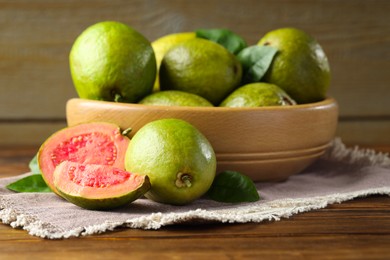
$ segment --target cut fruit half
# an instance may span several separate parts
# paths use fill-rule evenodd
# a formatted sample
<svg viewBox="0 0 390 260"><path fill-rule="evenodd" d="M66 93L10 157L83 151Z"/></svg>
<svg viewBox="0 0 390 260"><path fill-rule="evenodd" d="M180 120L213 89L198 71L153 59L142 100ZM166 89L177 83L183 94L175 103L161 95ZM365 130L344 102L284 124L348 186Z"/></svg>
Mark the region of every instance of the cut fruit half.
<svg viewBox="0 0 390 260"><path fill-rule="evenodd" d="M69 161L88 164L96 164L113 166L124 170L124 156L128 146L130 139L123 135L121 131L117 125L109 123L96 122L94 123L86 123L68 127L58 131L48 138L41 146L38 152L38 163L44 179L48 186L56 193L58 193L53 184L53 174L55 167L64 161Z"/></svg>
<svg viewBox="0 0 390 260"><path fill-rule="evenodd" d="M82 164L68 161L64 161L55 168L53 182L56 189L61 196L70 202L80 207L93 210L106 210L121 207L129 204L143 195L150 189L150 182L148 176L134 174L115 167L103 165L89 164Z"/></svg>

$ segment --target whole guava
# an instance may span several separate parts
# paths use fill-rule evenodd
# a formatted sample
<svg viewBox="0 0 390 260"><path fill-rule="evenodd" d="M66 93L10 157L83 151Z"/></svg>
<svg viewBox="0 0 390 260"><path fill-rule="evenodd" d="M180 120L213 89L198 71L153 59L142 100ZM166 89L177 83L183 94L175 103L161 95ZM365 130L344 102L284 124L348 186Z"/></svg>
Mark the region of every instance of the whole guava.
<svg viewBox="0 0 390 260"><path fill-rule="evenodd" d="M326 96L330 83L331 76L330 73L330 68L326 54L320 44L309 34L301 30L294 28L281 28L269 32L262 37L257 45L267 45L277 47L278 51L270 67L262 80L276 85L286 91L298 104L315 102L323 100Z"/></svg>
<svg viewBox="0 0 390 260"><path fill-rule="evenodd" d="M192 93L200 96L206 99L216 106L230 93L239 86L242 75L242 66L238 58L221 45L212 41L200 38L195 38L177 44L169 49L162 60L159 72L160 90L177 90Z"/></svg>
<svg viewBox="0 0 390 260"><path fill-rule="evenodd" d="M151 94L142 99L139 103L142 104L149 105L172 106L182 106L203 107L212 107L213 105L209 101L202 97L198 95L191 93L182 91L172 90L168 90L164 91L158 91Z"/></svg>
<svg viewBox="0 0 390 260"><path fill-rule="evenodd" d="M208 191L215 177L216 171L216 160L215 153L211 145L204 135L196 128L187 122L179 119L162 119L150 122L137 131L131 141L126 152L125 165L127 171L134 172L140 174L146 175L150 178L151 188L145 195L149 199L159 202L176 205L182 205L187 204L200 197Z"/></svg>
<svg viewBox="0 0 390 260"><path fill-rule="evenodd" d="M221 102L220 107L252 107L275 106L282 106L295 105L296 103L287 93L277 86L273 84L262 82L258 82L254 83L250 83L240 87L234 91L225 99Z"/></svg>
<svg viewBox="0 0 390 260"><path fill-rule="evenodd" d="M150 42L141 34L129 26L115 21L106 21L94 24L87 28L78 36L73 45L69 57L71 74L75 88L80 98L109 101L128 102L137 102L145 96L152 92L154 83L156 76L156 61L153 49Z"/></svg>

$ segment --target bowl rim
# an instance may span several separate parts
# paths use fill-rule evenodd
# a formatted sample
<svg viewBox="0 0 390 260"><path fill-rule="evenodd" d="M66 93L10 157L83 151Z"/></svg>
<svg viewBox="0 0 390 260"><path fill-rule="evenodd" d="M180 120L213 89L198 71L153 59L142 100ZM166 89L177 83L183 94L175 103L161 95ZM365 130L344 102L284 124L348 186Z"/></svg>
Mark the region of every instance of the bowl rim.
<svg viewBox="0 0 390 260"><path fill-rule="evenodd" d="M288 106L274 106L252 107L221 107L215 106L211 107L193 106L175 106L153 105L149 105L134 103L129 103L108 101L98 100L93 100L81 98L73 98L69 99L67 103L72 102L80 102L86 104L98 104L115 107L132 108L144 110L148 110L181 111L199 111L209 112L220 113L228 111L230 112L253 111L282 111L287 110L287 111L311 109L315 108L318 109L324 107L337 105L337 101L332 97L329 96L320 101L309 103L292 105Z"/></svg>

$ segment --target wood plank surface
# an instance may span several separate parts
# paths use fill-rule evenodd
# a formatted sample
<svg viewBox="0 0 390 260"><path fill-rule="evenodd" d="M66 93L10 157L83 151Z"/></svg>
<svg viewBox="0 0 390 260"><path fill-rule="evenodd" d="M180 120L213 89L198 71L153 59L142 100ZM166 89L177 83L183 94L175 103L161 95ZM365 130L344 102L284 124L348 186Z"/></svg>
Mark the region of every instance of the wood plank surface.
<svg viewBox="0 0 390 260"><path fill-rule="evenodd" d="M298 27L310 33L317 38L327 53L332 68L332 81L329 94L336 98L340 106L340 122L343 129L338 133L353 143L390 143L390 116L389 93L390 74L385 72L390 69L389 49L390 45L390 0L349 0L345 1L331 0L261 1L251 0L202 0L194 1L172 0L136 0L128 1L120 0L106 1L100 0L90 1L62 0L54 1L0 0L0 107L0 144L23 143L26 136L24 129L34 129L34 136L27 142L38 144L46 137L48 132L58 128L52 126L60 121L65 124L65 104L68 99L76 96L70 76L68 61L68 55L74 39L88 26L96 22L106 20L117 20L128 24L142 33L151 41L166 34L203 28L228 28L243 36L249 44L255 44L263 34L270 30L287 26ZM363 122L365 129L360 131L350 124L351 118L356 123ZM355 134L349 135L352 130Z"/></svg>
<svg viewBox="0 0 390 260"><path fill-rule="evenodd" d="M14 229L7 225L0 223L0 259L145 259L157 258L162 259L258 259L262 258L271 259L387 259L390 254L390 196L377 196L357 199L339 204L330 205L326 208L296 215L280 221L266 221L258 224L254 223L242 224L223 224L217 223L168 226L158 230L144 230L119 228L114 231L98 235L60 240L48 240L28 235L26 231L19 229ZM19 174L28 169L27 164L36 151L37 146L24 146L14 147L0 146L0 177L10 176ZM390 152L390 145L369 147L378 151Z"/></svg>

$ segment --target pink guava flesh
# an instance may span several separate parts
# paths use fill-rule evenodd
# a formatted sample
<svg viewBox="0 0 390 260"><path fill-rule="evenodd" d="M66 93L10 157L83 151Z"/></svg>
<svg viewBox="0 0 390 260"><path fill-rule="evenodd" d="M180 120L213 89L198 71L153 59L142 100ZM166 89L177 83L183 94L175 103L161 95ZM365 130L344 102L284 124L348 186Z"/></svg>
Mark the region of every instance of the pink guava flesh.
<svg viewBox="0 0 390 260"><path fill-rule="evenodd" d="M91 165L77 164L72 164L67 170L66 174L69 181L81 186L100 188L107 187L123 183L130 178L130 173L120 169L116 168L110 168L106 166L95 165L89 164Z"/></svg>
<svg viewBox="0 0 390 260"><path fill-rule="evenodd" d="M55 167L64 161L76 162L86 164L96 164L113 166L124 170L124 159L127 147L130 141L128 137L122 135L119 127L111 123L98 123L87 123L65 128L55 133L46 140L39 149L38 156L38 162L44 179L50 188L57 193L55 186L53 184L53 175Z"/></svg>
<svg viewBox="0 0 390 260"><path fill-rule="evenodd" d="M130 203L146 193L150 188L150 182L148 176L134 174L112 166L92 164L84 164L68 161L63 161L55 169L53 176L53 183L59 195L76 205L88 209L102 210L116 208Z"/></svg>
<svg viewBox="0 0 390 260"><path fill-rule="evenodd" d="M102 133L96 132L92 132L94 133L89 133L71 137L71 139L65 140L57 145L51 152L51 160L54 165L57 165L63 161L67 160L75 162L96 163L107 165L113 165L117 158L117 149L112 139L109 135ZM95 156L91 156L91 152L93 152Z"/></svg>

